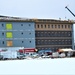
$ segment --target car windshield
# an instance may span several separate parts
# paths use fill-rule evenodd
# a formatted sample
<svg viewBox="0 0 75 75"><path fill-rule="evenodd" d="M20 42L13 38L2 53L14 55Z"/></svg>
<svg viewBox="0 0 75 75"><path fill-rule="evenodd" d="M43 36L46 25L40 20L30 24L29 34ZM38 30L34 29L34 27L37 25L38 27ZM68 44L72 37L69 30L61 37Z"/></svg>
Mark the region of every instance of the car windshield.
<svg viewBox="0 0 75 75"><path fill-rule="evenodd" d="M39 50L38 53L42 53L49 52L53 52L50 50Z"/></svg>

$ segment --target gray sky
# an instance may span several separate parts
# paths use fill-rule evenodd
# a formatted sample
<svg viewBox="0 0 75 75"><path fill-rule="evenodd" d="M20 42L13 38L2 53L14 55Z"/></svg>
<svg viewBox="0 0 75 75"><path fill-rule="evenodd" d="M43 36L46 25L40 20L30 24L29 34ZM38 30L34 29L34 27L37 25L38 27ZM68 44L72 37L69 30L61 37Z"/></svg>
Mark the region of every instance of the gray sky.
<svg viewBox="0 0 75 75"><path fill-rule="evenodd" d="M68 6L71 10L71 12L72 10L74 14L75 12L75 7L74 9L75 5L75 0L0 0L0 13L1 15L16 16L30 18L53 18L57 19L62 18L60 19L65 19L66 16L66 19L75 19L67 9L65 9L65 6L68 5Z"/></svg>

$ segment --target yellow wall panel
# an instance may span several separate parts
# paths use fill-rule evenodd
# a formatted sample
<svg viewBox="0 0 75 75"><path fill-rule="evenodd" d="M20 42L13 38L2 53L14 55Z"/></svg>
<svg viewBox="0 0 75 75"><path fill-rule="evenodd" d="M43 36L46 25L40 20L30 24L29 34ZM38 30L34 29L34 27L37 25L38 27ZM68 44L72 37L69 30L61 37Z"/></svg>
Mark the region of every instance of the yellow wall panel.
<svg viewBox="0 0 75 75"><path fill-rule="evenodd" d="M6 24L6 29L8 30L12 30L12 24L8 23L10 24Z"/></svg>
<svg viewBox="0 0 75 75"><path fill-rule="evenodd" d="M7 32L6 35L7 38L12 38L12 32Z"/></svg>

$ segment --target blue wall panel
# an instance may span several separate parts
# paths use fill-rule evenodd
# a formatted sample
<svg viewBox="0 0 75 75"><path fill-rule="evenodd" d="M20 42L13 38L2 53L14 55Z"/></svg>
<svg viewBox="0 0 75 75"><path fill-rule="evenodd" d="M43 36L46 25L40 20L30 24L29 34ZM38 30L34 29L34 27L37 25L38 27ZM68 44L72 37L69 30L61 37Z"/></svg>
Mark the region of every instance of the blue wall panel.
<svg viewBox="0 0 75 75"><path fill-rule="evenodd" d="M33 22L0 22L0 47L6 47L7 45L7 41L11 41L9 40L13 41L13 47L22 47L31 48L35 48L35 28L34 27L35 23ZM12 36L14 37L11 38L6 38L6 33L8 32L12 32ZM12 29L11 30L7 30L6 28L6 24L12 24ZM29 42L30 40L31 42L32 43ZM3 42L3 43L2 44L2 42Z"/></svg>

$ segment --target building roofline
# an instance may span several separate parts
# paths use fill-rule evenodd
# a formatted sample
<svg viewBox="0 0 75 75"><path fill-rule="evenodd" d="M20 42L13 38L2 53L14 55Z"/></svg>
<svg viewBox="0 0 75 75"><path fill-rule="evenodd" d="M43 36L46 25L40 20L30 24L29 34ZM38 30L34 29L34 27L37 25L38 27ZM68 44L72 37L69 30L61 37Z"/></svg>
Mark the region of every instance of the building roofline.
<svg viewBox="0 0 75 75"><path fill-rule="evenodd" d="M63 20L59 19L61 20L51 19L36 19L38 18L34 19L33 18L31 19L27 18L15 17L6 16L0 15L0 22L10 22L8 21L13 22L36 22L34 23L43 22L49 22L53 23L51 22L56 23L64 23L62 22L66 23L70 23L74 24L75 22L74 20Z"/></svg>

